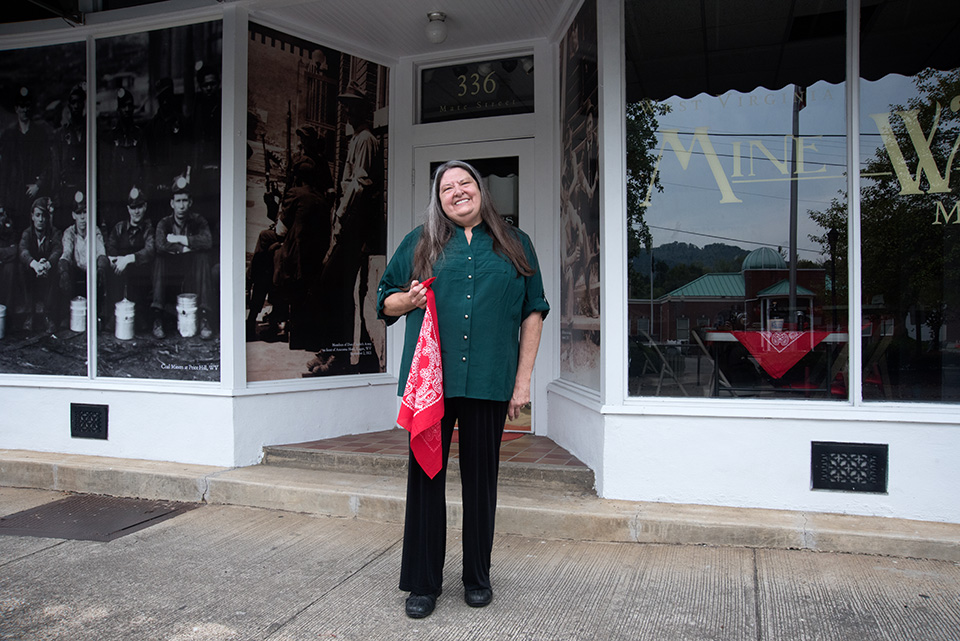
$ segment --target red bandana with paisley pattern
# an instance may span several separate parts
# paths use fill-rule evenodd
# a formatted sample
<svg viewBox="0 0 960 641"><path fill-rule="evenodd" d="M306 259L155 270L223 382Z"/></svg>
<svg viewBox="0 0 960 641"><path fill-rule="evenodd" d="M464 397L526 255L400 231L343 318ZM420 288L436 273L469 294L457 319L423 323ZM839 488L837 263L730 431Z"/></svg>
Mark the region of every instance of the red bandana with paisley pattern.
<svg viewBox="0 0 960 641"><path fill-rule="evenodd" d="M427 305L406 384L397 421L399 425L410 432L411 449L419 465L432 480L442 467L442 443L440 423L444 413L443 379L440 344L434 291L430 287L435 277L422 282L426 289Z"/></svg>

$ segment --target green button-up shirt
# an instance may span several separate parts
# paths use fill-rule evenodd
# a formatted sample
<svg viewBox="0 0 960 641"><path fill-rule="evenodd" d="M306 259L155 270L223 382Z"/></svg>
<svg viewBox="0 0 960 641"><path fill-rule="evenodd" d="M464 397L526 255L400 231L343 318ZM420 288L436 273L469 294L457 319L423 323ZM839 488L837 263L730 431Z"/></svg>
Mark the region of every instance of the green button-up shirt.
<svg viewBox="0 0 960 641"><path fill-rule="evenodd" d="M536 255L529 237L519 229L514 230L535 273L528 277L520 276L509 260L495 253L485 223L473 228L471 243L467 242L464 230L459 226L432 270L436 278L431 287L435 294L443 371L445 397L459 397L503 401L509 400L513 392L518 360L520 324L530 313L541 312L545 317L549 310ZM391 294L406 290L412 278L413 256L422 228L418 227L405 237L387 266L378 288L378 315L390 325L399 319L383 314L384 300ZM425 310L418 308L407 314L398 393L403 395Z"/></svg>

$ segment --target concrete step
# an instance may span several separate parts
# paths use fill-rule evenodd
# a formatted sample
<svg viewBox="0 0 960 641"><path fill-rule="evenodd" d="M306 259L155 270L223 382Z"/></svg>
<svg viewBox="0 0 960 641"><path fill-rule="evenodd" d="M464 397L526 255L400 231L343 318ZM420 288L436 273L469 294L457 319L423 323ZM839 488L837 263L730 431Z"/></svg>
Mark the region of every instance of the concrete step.
<svg viewBox="0 0 960 641"><path fill-rule="evenodd" d="M598 498L590 493L504 482L500 485L497 518L497 532L535 538L796 549L936 559L960 562L960 524L924 522L899 519L758 509L619 501ZM403 523L405 482L401 476L262 465L240 468L229 468L0 449L0 486L257 507L380 522ZM448 486L448 525L460 528L461 510L458 479L452 474Z"/></svg>
<svg viewBox="0 0 960 641"><path fill-rule="evenodd" d="M406 478L408 461L406 456L379 453L375 454L312 449L294 445L264 446L263 465L312 470L391 476ZM595 480L593 471L585 467L564 467L553 465L505 461L500 464L500 482L504 484L515 484L562 491L594 493ZM451 457L448 462L449 475L459 475L459 459Z"/></svg>

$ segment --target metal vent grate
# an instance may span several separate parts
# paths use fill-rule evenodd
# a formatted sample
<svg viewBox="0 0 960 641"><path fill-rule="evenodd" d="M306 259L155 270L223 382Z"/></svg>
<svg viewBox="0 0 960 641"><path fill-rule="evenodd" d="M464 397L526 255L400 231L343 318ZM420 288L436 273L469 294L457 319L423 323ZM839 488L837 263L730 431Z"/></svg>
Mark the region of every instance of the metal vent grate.
<svg viewBox="0 0 960 641"><path fill-rule="evenodd" d="M0 535L44 537L51 538L108 542L125 535L147 528L164 520L196 508L200 504L94 495L75 495L7 516L0 516Z"/></svg>
<svg viewBox="0 0 960 641"><path fill-rule="evenodd" d="M888 444L869 444L813 442L811 446L812 478L813 489L837 490L854 492L877 493L887 493Z"/></svg>
<svg viewBox="0 0 960 641"><path fill-rule="evenodd" d="M104 405L72 404L70 413L71 425L71 437L75 438L108 439L108 406Z"/></svg>

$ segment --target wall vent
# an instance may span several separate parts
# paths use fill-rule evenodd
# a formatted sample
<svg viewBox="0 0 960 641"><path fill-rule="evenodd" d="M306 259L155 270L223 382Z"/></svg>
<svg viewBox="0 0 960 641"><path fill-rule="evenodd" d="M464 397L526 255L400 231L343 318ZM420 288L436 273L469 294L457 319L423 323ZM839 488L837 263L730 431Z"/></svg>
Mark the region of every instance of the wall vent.
<svg viewBox="0 0 960 641"><path fill-rule="evenodd" d="M108 405L71 404L70 411L71 437L75 438L108 439Z"/></svg>
<svg viewBox="0 0 960 641"><path fill-rule="evenodd" d="M867 444L824 442L812 442L811 447L812 489L834 490L869 493L887 493L888 444Z"/></svg>

